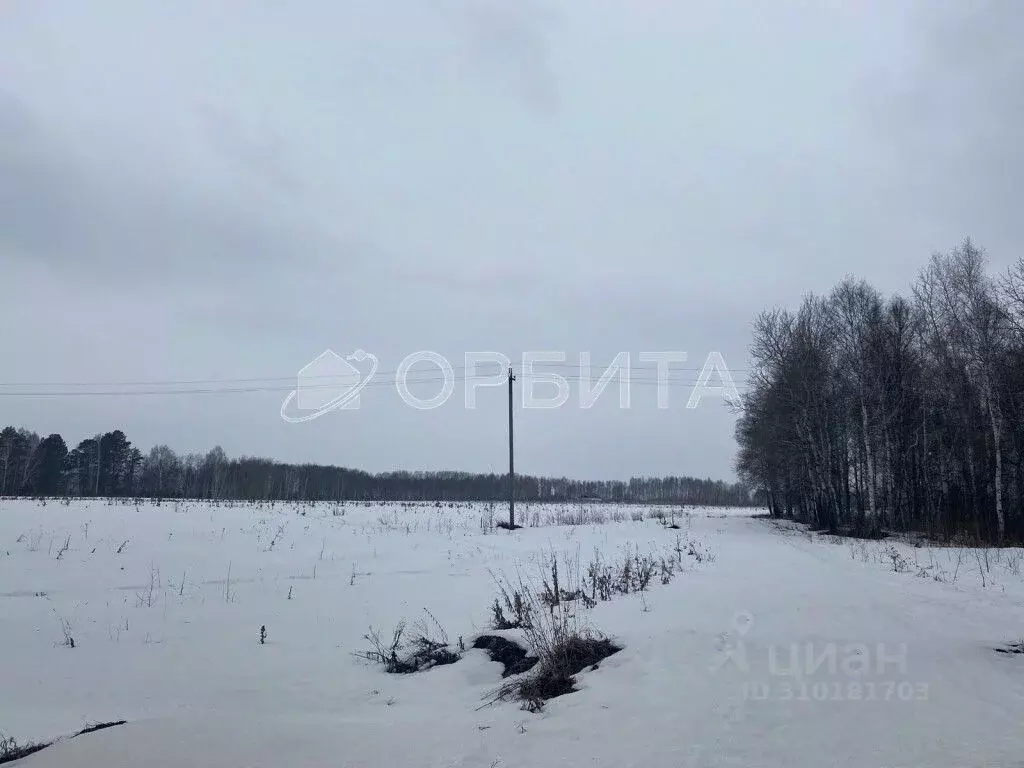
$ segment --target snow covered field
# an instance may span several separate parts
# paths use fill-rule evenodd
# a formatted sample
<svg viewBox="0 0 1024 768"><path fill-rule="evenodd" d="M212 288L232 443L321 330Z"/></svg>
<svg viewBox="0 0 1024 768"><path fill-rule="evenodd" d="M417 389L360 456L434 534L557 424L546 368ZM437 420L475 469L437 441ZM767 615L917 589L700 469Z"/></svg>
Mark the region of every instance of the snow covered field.
<svg viewBox="0 0 1024 768"><path fill-rule="evenodd" d="M640 507L533 506L519 511L530 527L511 533L491 529L486 505L212 505L198 501L136 506L86 500L64 504L0 499L0 733L25 741L51 739L98 722L126 719L129 724L61 742L24 760L26 766L325 766L666 766L1024 767L1024 656L994 650L1024 637L1024 552L841 541L747 516L752 510L693 510L675 517L679 530L667 529ZM486 695L501 683L501 666L474 649L454 664L411 675L391 675L354 657L371 625L388 634L399 621L425 619L427 609L455 643L486 630L497 591L491 574L531 573L542 554L553 550L586 563L597 548L609 560L628 547L658 553L676 548L678 539L697 542L715 557L689 563L667 586L655 580L645 594L617 597L586 612L588 624L621 642L625 649L578 677L579 689L532 715L511 702L482 707Z"/></svg>

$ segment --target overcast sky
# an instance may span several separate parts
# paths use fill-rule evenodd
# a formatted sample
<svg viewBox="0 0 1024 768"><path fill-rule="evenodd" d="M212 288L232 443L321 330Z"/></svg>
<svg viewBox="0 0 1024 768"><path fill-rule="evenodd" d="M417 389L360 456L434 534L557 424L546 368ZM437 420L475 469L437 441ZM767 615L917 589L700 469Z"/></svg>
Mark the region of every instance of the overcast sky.
<svg viewBox="0 0 1024 768"><path fill-rule="evenodd" d="M391 385L365 388L358 410L338 410L303 424L284 423L279 409L299 370L325 349L373 352L384 375L412 351L434 350L462 367L466 351L498 350L518 362L524 351L591 352L596 374L621 351L638 367L641 351L685 350L675 378L691 382L710 352L720 351L743 390L750 320L765 307L796 304L807 291L825 291L851 271L887 291L905 290L933 250L948 249L968 234L988 250L997 269L1022 255L1023 5L1019 3L682 0L321 0L302 2L0 0L0 384L0 391L68 391L72 384L217 380L209 388L251 387L231 380L263 378L266 391L192 395L0 398L0 421L78 439L119 426L144 450L159 442L184 452L209 449L366 468L505 470L506 392L481 389L475 410L466 410L461 380L446 406L421 412L405 405ZM570 380L571 400L559 410L520 410L517 416L517 470L595 479L674 473L732 478L734 417L718 397L687 410L688 386L672 387L668 410L658 410L654 387L635 384L629 410L620 409L613 385L589 411L578 408L578 383Z"/></svg>

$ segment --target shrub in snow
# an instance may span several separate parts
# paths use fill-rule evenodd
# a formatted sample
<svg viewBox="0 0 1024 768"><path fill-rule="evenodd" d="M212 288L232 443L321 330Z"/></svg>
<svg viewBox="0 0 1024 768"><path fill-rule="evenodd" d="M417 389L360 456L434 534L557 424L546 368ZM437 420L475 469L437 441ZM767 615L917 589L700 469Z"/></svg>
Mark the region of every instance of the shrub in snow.
<svg viewBox="0 0 1024 768"><path fill-rule="evenodd" d="M537 611L535 622L522 631L532 653L507 638L496 636L482 636L474 643L474 647L487 649L491 658L504 664L503 677L517 677L490 694L488 704L501 700L521 700L524 709L533 712L540 712L547 700L575 691L575 675L588 668L595 669L601 661L622 648L592 628L581 626L578 617L568 604L564 604Z"/></svg>
<svg viewBox="0 0 1024 768"><path fill-rule="evenodd" d="M547 700L575 691L575 675L588 668L597 669L599 662L622 649L609 639L589 630L562 638L549 648L542 657L535 673L527 676L515 684L515 691L527 710L533 712L540 711Z"/></svg>
<svg viewBox="0 0 1024 768"><path fill-rule="evenodd" d="M386 672L396 674L404 674L424 671L436 666L451 664L459 660L464 647L461 643L458 651L452 650L449 644L447 635L433 616L427 611L435 626L440 631L440 637L433 638L429 623L420 620L411 634L407 632L407 626L405 621L400 622L393 631L390 641L385 641L382 637L381 632L371 627L364 639L371 645L368 649L354 654L357 658L383 665Z"/></svg>
<svg viewBox="0 0 1024 768"><path fill-rule="evenodd" d="M893 567L894 572L903 573L909 571L909 560L893 545L889 545L882 550L882 556L891 562Z"/></svg>
<svg viewBox="0 0 1024 768"><path fill-rule="evenodd" d="M522 628L530 623L529 610L529 603L523 600L522 593L516 590L510 595L507 589L499 582L500 596L495 599L491 607L492 616L491 625L493 629L505 630Z"/></svg>
<svg viewBox="0 0 1024 768"><path fill-rule="evenodd" d="M492 692L490 701L513 699L520 700L528 711L539 711L546 700L574 691L574 675L621 649L604 636L586 626L581 613L596 603L585 595L577 563L568 559L560 571L556 557L540 560L539 573L532 581L520 578L518 588L497 579L501 596L495 601L496 619L505 617L505 607L520 618L515 628L522 632L526 647L517 650L510 639L487 636L478 638L474 646L487 648L493 659L505 663L505 676L516 675L517 679ZM568 590L562 581L568 580Z"/></svg>
<svg viewBox="0 0 1024 768"><path fill-rule="evenodd" d="M73 636L73 630L70 622L66 617L58 616L64 640L60 644L60 645L74 649L76 646L75 640Z"/></svg>

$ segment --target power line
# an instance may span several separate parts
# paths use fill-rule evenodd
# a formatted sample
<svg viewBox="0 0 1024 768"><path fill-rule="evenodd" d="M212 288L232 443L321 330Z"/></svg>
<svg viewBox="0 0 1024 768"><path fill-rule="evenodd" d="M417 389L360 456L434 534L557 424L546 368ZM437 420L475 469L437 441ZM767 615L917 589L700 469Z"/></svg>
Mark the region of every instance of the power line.
<svg viewBox="0 0 1024 768"><path fill-rule="evenodd" d="M0 388L21 387L172 387L220 384L252 384L260 382L296 382L297 374L286 376L208 379L113 381L69 381L47 382L30 381L16 382L0 382ZM532 364L533 368L581 369L578 364L541 361ZM704 368L696 367L677 367L673 366L666 370L670 373L700 373ZM347 378L340 374L325 374L321 375L302 376L303 380L340 379ZM631 376L633 372L648 373L657 373L658 367L632 366L628 367ZM484 377L495 378L503 375L503 369L499 366L494 373L476 373L474 377ZM393 378L401 372L397 370L377 372L375 378L386 377ZM730 372L749 373L752 369L742 368L729 368ZM452 371L466 371L469 366L453 366ZM523 373L523 365L512 367L519 372ZM599 372L605 370L597 366L591 366ZM410 369L409 374L414 376L417 372ZM578 375L565 378L583 378Z"/></svg>
<svg viewBox="0 0 1024 768"><path fill-rule="evenodd" d="M0 391L0 398L21 398L48 397L53 398L94 397L164 396L240 394L278 392L287 393L298 389L295 385L273 386L194 388L75 390ZM676 388L694 388L702 383L698 381L667 378L663 380L627 378L627 384L642 386L664 386ZM456 377L448 379L443 377L407 379L406 384L424 384L463 383L477 381L498 385L492 377ZM337 389L342 382L321 384L303 384L301 390ZM383 379L366 382L362 388L386 386L394 386L394 380ZM583 377L561 376L567 382L582 382ZM738 389L746 389L748 384L742 381L733 381ZM703 383L708 386L719 386L719 381L714 378ZM554 383L548 378L535 378L538 383ZM530 375L526 374L525 379L530 380Z"/></svg>

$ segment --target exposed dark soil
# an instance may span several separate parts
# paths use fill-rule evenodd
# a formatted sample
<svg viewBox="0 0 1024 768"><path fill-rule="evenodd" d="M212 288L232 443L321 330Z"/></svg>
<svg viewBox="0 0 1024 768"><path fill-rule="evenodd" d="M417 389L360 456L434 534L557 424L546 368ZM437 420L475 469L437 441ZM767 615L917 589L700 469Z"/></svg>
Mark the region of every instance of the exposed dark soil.
<svg viewBox="0 0 1024 768"><path fill-rule="evenodd" d="M74 735L79 736L96 732L101 730L126 724L125 720L105 723L100 723L88 726Z"/></svg>
<svg viewBox="0 0 1024 768"><path fill-rule="evenodd" d="M1021 642L1010 643L1003 647L994 649L999 653L1010 654L1024 654L1024 641L1019 641Z"/></svg>
<svg viewBox="0 0 1024 768"><path fill-rule="evenodd" d="M23 758L49 747L49 743L19 745L12 743L5 743L0 746L0 764L12 762Z"/></svg>
<svg viewBox="0 0 1024 768"><path fill-rule="evenodd" d="M531 670L538 663L538 658L529 656L526 650L516 643L503 637L494 635L484 635L477 638L473 644L474 648L486 650L491 660L500 663L505 667L501 677L505 678Z"/></svg>
<svg viewBox="0 0 1024 768"><path fill-rule="evenodd" d="M844 538L852 539L873 540L884 540L890 537L886 531L876 527L866 527L864 528L845 528L834 531L829 531L834 535L838 535Z"/></svg>
<svg viewBox="0 0 1024 768"><path fill-rule="evenodd" d="M51 746L56 742L34 743L19 745L12 739L4 740L0 739L0 764L8 763L22 759ZM115 722L101 723L88 726L73 735L72 738L125 724L125 720Z"/></svg>

